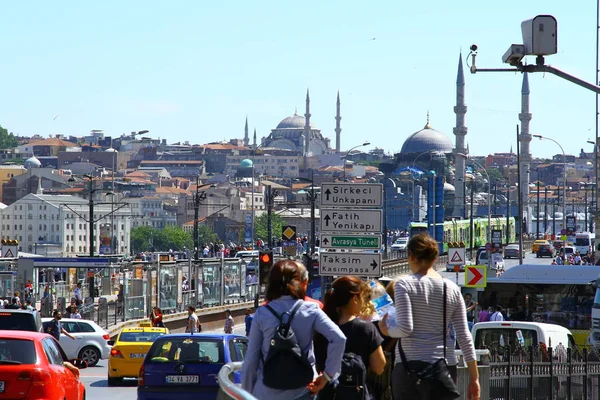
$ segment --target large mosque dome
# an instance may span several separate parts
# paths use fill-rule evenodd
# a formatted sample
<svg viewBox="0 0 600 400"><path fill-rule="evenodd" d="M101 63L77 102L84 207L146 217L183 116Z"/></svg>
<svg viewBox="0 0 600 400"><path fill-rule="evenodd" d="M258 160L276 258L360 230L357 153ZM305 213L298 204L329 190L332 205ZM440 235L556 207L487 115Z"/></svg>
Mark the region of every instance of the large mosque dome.
<svg viewBox="0 0 600 400"><path fill-rule="evenodd" d="M293 113L295 114L284 119L277 125L276 129L293 129L304 128L306 120L304 116ZM311 122L311 128L316 128Z"/></svg>
<svg viewBox="0 0 600 400"><path fill-rule="evenodd" d="M43 165L42 164L37 157L33 156L25 160L23 164L25 168L29 169L32 168L39 168Z"/></svg>
<svg viewBox="0 0 600 400"><path fill-rule="evenodd" d="M410 153L419 153L434 152L451 153L453 150L453 144L447 136L440 132L431 128L428 122L423 129L414 133L407 138L402 147L401 152L405 154Z"/></svg>

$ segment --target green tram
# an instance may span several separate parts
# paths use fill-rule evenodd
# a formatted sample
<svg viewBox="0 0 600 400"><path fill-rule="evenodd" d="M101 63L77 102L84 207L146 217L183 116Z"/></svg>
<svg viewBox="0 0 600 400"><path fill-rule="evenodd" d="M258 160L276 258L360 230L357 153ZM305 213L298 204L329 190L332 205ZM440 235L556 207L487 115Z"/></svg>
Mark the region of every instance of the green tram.
<svg viewBox="0 0 600 400"><path fill-rule="evenodd" d="M486 245L488 238L488 229L498 229L502 231L503 244L507 242L506 236L507 232L507 218L499 216L490 218L491 228L488 227L488 217L473 218L473 245L475 249ZM447 254L449 242L464 242L469 247L471 242L470 239L470 219L450 219L443 222L443 252ZM428 224L425 222L411 222L409 225L409 237L422 233L428 233ZM508 242L513 244L516 240L515 219L511 216L508 220L510 226Z"/></svg>

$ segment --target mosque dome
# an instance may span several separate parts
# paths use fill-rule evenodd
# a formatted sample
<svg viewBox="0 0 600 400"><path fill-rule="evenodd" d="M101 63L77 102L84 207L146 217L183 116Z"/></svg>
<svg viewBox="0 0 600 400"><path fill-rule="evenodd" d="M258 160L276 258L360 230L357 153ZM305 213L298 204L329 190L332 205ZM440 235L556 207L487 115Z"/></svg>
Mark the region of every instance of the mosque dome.
<svg viewBox="0 0 600 400"><path fill-rule="evenodd" d="M296 113L293 115L284 119L277 125L276 129L303 129L305 126L305 117ZM311 129L315 129L314 125L311 122Z"/></svg>
<svg viewBox="0 0 600 400"><path fill-rule="evenodd" d="M28 169L33 168L40 168L42 164L41 163L35 156L33 156L24 161L24 167Z"/></svg>
<svg viewBox="0 0 600 400"><path fill-rule="evenodd" d="M432 151L446 153L451 153L453 150L453 144L447 136L440 132L431 128L428 122L423 129L416 132L409 136L404 143L401 150L401 153L424 153Z"/></svg>
<svg viewBox="0 0 600 400"><path fill-rule="evenodd" d="M252 168L253 164L252 160L248 159L243 159L240 163L240 167L243 168Z"/></svg>

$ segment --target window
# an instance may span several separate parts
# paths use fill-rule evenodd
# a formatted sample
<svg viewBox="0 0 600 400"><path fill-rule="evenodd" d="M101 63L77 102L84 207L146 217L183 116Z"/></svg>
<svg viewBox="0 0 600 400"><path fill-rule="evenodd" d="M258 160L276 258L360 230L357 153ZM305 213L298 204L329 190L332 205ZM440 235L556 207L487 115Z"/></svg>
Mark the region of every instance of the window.
<svg viewBox="0 0 600 400"><path fill-rule="evenodd" d="M238 361L243 362L244 360L247 349L247 339L234 339L229 342L229 349L231 357L232 362Z"/></svg>
<svg viewBox="0 0 600 400"><path fill-rule="evenodd" d="M34 342L30 340L14 339L2 339L0 342L0 360L14 361L20 364L35 364L37 361L37 357Z"/></svg>
<svg viewBox="0 0 600 400"><path fill-rule="evenodd" d="M81 332L80 326L76 323L78 322L62 322L63 327L67 332L72 333L76 333Z"/></svg>
<svg viewBox="0 0 600 400"><path fill-rule="evenodd" d="M164 362L165 357L169 361L199 361L207 363L224 363L224 352L222 340L203 338L193 339L185 338L173 338L169 340L158 339L147 356L151 363L156 359L160 359L160 362Z"/></svg>
<svg viewBox="0 0 600 400"><path fill-rule="evenodd" d="M51 364L56 365L63 365L63 357L54 339L52 338L43 339L42 343L46 356Z"/></svg>
<svg viewBox="0 0 600 400"><path fill-rule="evenodd" d="M78 322L77 325L78 323L81 332L90 333L94 333L95 331L95 329L88 323Z"/></svg>

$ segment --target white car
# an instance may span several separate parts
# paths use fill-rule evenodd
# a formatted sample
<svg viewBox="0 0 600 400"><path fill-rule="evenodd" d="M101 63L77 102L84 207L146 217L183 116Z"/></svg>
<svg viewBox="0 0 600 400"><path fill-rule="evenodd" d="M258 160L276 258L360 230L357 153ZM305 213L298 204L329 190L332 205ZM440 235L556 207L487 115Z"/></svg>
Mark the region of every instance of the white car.
<svg viewBox="0 0 600 400"><path fill-rule="evenodd" d="M80 359L86 361L90 367L94 366L98 363L100 359L109 359L111 348L108 344L110 337L108 333L94 322L89 320L64 318L60 322L65 330L75 337L75 341L61 333L60 340L60 344L69 359ZM45 333L47 328L47 325L53 318L41 318Z"/></svg>
<svg viewBox="0 0 600 400"><path fill-rule="evenodd" d="M408 241L408 238L399 238L393 243L391 247L392 251L402 251L406 250L407 245Z"/></svg>

